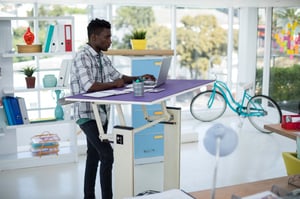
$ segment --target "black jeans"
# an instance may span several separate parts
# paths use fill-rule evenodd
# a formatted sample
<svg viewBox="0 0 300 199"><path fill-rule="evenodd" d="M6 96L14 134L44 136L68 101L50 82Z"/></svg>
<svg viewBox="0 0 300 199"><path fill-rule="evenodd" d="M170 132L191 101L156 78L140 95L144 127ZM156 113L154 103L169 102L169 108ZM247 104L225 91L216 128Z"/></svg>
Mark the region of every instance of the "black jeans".
<svg viewBox="0 0 300 199"><path fill-rule="evenodd" d="M112 199L112 167L114 159L113 158L113 150L109 142L99 140L99 133L96 122L95 120L91 120L79 126L84 132L86 136L87 140L87 154L85 171L84 182L84 199L95 199L95 184L97 172L98 164L100 160L100 183L101 187L102 199ZM103 126L105 133L107 130L107 125Z"/></svg>

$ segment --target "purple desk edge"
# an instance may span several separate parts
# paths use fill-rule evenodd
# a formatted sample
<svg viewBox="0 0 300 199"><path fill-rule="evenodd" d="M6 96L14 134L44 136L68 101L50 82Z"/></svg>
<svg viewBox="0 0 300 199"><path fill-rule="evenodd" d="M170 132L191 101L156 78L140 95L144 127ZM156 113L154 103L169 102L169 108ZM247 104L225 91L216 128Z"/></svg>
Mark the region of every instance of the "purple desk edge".
<svg viewBox="0 0 300 199"><path fill-rule="evenodd" d="M141 97L136 97L131 93L112 96L97 98L98 97L93 97L85 96L82 94L66 97L67 102L68 101L75 101L96 102L101 103L118 104L122 104L126 103L131 104L146 104L144 105L157 103L171 97L180 95L181 94L189 92L201 87L214 81L215 80L179 80L172 79L165 81L167 82L163 85L159 87L166 89L162 91L157 93L153 93L147 92Z"/></svg>

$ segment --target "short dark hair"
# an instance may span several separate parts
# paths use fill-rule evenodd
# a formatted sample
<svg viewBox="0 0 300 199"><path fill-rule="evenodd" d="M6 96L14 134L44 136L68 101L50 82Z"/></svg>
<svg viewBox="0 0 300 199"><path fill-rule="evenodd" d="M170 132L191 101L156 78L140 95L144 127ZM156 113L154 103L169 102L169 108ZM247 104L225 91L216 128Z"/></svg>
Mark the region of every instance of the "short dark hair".
<svg viewBox="0 0 300 199"><path fill-rule="evenodd" d="M101 19L96 18L92 20L91 20L87 27L88 37L89 39L92 34L99 34L102 30L106 28L107 29L111 29L111 25L108 21Z"/></svg>

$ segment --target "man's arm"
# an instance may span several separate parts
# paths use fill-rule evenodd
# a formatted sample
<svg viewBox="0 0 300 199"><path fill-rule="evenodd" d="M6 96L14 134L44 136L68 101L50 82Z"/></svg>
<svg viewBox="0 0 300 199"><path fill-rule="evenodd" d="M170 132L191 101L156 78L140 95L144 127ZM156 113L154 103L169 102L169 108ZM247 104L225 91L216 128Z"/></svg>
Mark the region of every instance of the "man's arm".
<svg viewBox="0 0 300 199"><path fill-rule="evenodd" d="M119 88L124 86L124 80L122 79L116 79L115 81L106 83L97 82L93 83L91 87L88 90L88 92L92 92L106 90L115 88Z"/></svg>
<svg viewBox="0 0 300 199"><path fill-rule="evenodd" d="M116 88L124 87L126 85L124 84L129 84L135 81L139 78L148 79L155 81L155 77L154 76L149 74L144 74L146 75L138 76L129 76L123 75L122 78L116 79L115 81L106 83L96 82L88 89L88 92L93 92L98 91L111 89Z"/></svg>
<svg viewBox="0 0 300 199"><path fill-rule="evenodd" d="M137 80L139 77L140 76L129 76L123 75L122 78L124 81L124 83L128 84L132 83L132 82Z"/></svg>

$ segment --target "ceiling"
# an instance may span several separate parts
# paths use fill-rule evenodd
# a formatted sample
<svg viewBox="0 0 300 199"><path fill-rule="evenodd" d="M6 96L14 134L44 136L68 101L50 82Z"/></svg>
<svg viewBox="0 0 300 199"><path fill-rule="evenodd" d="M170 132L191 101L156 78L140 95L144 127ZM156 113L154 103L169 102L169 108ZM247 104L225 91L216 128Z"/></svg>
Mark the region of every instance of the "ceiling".
<svg viewBox="0 0 300 199"><path fill-rule="evenodd" d="M1 0L1 3L28 3L51 4L66 4L64 3L73 4L89 4L93 5L100 4L107 4L112 3L110 4L131 5L164 5L189 6L197 6L206 8L225 7L283 7L300 7L300 0L209 0L211 1L205 0L189 0L185 1L179 0L163 0L165 1L157 0L100 0L45 0Z"/></svg>

